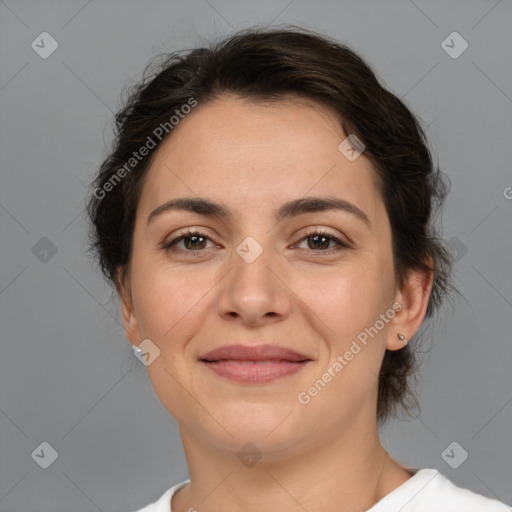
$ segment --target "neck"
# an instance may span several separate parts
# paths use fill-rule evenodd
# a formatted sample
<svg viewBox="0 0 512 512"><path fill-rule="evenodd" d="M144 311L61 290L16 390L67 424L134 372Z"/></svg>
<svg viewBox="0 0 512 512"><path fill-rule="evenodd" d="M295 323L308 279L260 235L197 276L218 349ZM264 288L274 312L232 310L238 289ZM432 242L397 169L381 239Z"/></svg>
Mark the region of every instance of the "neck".
<svg viewBox="0 0 512 512"><path fill-rule="evenodd" d="M333 439L329 439L292 456L270 460L264 457L250 468L242 464L233 452L215 453L201 441L182 432L182 438L190 474L191 483L179 491L172 500L172 512L183 512L195 509L207 512L226 510L237 512L262 512L271 509L287 512L300 510L330 512L339 511L341 502L346 512L366 510L412 476L386 453L380 442L376 426L370 433L354 425L353 431Z"/></svg>

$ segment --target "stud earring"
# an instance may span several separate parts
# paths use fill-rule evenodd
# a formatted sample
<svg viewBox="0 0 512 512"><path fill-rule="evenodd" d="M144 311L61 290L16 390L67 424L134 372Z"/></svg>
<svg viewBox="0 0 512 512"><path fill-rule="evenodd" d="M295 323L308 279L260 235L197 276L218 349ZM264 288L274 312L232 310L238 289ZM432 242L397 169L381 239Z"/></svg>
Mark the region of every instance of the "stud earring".
<svg viewBox="0 0 512 512"><path fill-rule="evenodd" d="M401 333L397 333L399 334L397 335L400 340L405 344L407 344L407 340Z"/></svg>

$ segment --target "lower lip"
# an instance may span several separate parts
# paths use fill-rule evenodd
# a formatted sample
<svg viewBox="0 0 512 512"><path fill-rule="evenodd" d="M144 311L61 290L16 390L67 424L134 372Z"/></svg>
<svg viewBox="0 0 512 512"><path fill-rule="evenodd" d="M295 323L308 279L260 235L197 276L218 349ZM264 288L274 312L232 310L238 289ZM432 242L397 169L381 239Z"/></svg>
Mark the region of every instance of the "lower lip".
<svg viewBox="0 0 512 512"><path fill-rule="evenodd" d="M267 362L228 360L222 360L215 362L202 362L209 368L220 376L239 382L250 383L264 383L272 381L282 377L293 375L301 370L310 361L294 362L283 360L274 360Z"/></svg>

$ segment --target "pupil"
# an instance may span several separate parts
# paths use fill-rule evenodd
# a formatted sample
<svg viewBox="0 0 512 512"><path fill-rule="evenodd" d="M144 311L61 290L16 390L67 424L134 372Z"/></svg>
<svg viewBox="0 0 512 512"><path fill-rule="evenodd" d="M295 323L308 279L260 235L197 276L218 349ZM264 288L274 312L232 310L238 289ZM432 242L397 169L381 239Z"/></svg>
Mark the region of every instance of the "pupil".
<svg viewBox="0 0 512 512"><path fill-rule="evenodd" d="M196 235L195 235L193 236L188 237L189 244L189 246L191 242L192 248L198 249L197 248L200 246L194 242L191 241L195 240L196 242L199 240L204 238ZM199 242L200 245L203 242Z"/></svg>
<svg viewBox="0 0 512 512"><path fill-rule="evenodd" d="M327 242L327 247L329 244L329 240L327 237L318 235L316 235L310 239L314 240L314 247L319 248L317 247L322 247L322 245L325 245L326 240ZM320 244L315 243L321 239L322 240L320 243Z"/></svg>

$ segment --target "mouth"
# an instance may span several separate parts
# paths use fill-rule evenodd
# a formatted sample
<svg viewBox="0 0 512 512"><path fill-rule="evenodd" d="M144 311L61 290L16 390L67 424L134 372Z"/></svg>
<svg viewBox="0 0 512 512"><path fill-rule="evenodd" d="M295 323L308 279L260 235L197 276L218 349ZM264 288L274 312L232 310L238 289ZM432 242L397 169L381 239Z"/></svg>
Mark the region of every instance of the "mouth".
<svg viewBox="0 0 512 512"><path fill-rule="evenodd" d="M312 360L304 355L288 349L273 345L246 346L242 345L229 345L214 350L200 357L199 361L219 376L241 383L264 383L295 374L305 367Z"/></svg>

